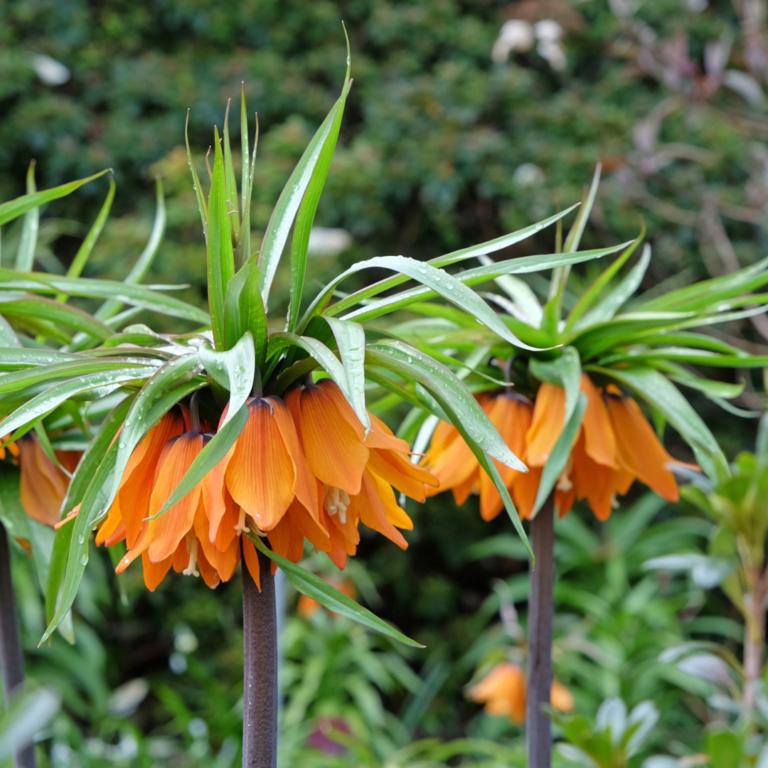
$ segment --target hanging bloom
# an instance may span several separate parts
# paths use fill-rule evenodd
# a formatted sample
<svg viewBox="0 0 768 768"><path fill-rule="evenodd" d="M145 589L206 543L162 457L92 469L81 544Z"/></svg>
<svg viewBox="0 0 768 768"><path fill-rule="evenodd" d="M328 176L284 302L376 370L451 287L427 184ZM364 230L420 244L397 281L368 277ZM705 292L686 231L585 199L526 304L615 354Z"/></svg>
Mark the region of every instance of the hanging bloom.
<svg viewBox="0 0 768 768"><path fill-rule="evenodd" d="M116 568L120 573L141 556L146 586L153 590L170 570L199 575L212 587L231 578L241 554L255 581L259 582L258 555L248 533L265 537L274 551L295 562L302 558L305 540L328 554L340 568L357 549L360 523L376 530L404 549L408 545L400 530L413 528L411 520L397 502L393 488L423 502L427 487L438 483L428 471L410 462L409 446L372 415L372 429L366 433L338 387L328 380L291 391L285 400L275 396L251 398L248 402L248 419L238 439L223 459L197 486L168 510L160 512L211 435L201 427L192 427L187 409L166 414L140 441L127 465L113 503L97 533L97 543L111 546L124 540L128 550Z"/></svg>
<svg viewBox="0 0 768 768"><path fill-rule="evenodd" d="M410 445L395 436L383 422L370 414L371 428L367 433L339 388L333 381L326 379L315 384L299 387L288 393L286 401L297 428L310 471L318 481L321 529L327 532L328 544L324 545L319 536L308 537L318 548L326 550L338 567L344 567L348 555L354 555L358 545L360 523L382 534L404 550L408 545L400 530L412 530L412 520L398 503L393 488L418 501L425 500L428 487L437 487L437 481L429 471L410 462ZM296 524L281 544L296 549L304 536ZM270 538L273 548L277 544Z"/></svg>
<svg viewBox="0 0 768 768"><path fill-rule="evenodd" d="M11 453L15 447L20 470L20 497L23 508L27 515L44 525L54 526L59 519L60 508L68 488L71 473L75 468L79 460L80 454L74 451L54 451L58 465L48 456L36 436L28 434L15 445L9 446Z"/></svg>
<svg viewBox="0 0 768 768"><path fill-rule="evenodd" d="M8 435L4 437L0 437L0 461L4 460L8 456L15 460L19 454L19 449L17 444L13 442L6 442Z"/></svg>
<svg viewBox="0 0 768 768"><path fill-rule="evenodd" d="M525 723L526 707L526 680L524 671L516 664L509 662L502 662L493 667L483 679L468 690L467 695L471 700L484 705L485 711L491 715L506 717L515 724ZM571 691L554 679L551 688L551 703L553 708L562 712L570 712L573 708L573 699Z"/></svg>
<svg viewBox="0 0 768 768"><path fill-rule="evenodd" d="M584 373L581 380L581 391L586 395L587 403L584 418L566 466L558 480L555 490L555 504L561 515L567 514L576 500L585 500L598 518L604 520L610 517L617 495L625 495L637 479L666 500L675 501L678 497L677 484L669 465L676 462L666 451L635 401L612 385L600 390ZM561 387L545 382L540 385L534 402L513 392L505 391L480 395L478 401L509 447L526 462L530 472L520 473L496 462L496 466L522 518L527 519L532 515L542 471L563 429L565 420L565 392ZM490 521L504 508L500 495L454 427L442 422L437 428L424 463L440 481L440 491L451 489L458 504L463 503L471 492L479 492L481 516Z"/></svg>

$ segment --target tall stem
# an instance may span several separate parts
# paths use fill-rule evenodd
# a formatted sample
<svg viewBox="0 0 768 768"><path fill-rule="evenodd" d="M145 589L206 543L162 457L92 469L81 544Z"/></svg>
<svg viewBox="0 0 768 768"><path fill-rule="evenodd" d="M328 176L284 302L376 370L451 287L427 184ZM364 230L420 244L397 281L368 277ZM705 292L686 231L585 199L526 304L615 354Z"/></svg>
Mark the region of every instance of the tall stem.
<svg viewBox="0 0 768 768"><path fill-rule="evenodd" d="M277 763L277 634L274 578L272 574L269 560L259 552L261 591L256 586L243 563L244 684L243 713L243 768L275 768Z"/></svg>
<svg viewBox="0 0 768 768"><path fill-rule="evenodd" d="M0 659L2 663L4 697L7 708L12 693L24 684L24 663L22 654L11 571L11 558L8 537L4 526L0 522ZM17 753L15 765L19 768L35 768L34 746L30 744Z"/></svg>
<svg viewBox="0 0 768 768"><path fill-rule="evenodd" d="M748 575L749 591L745 597L746 614L743 663L745 679L744 696L744 708L747 721L752 724L757 703L757 695L762 674L766 627L766 595L768 575L762 573L760 568L754 568Z"/></svg>
<svg viewBox="0 0 768 768"><path fill-rule="evenodd" d="M550 768L552 742L550 718L545 708L550 705L552 674L552 631L554 575L554 498L550 497L534 518L531 527L532 546L535 557L535 566L531 569L528 618L529 628L529 667L526 710L526 732L529 768Z"/></svg>

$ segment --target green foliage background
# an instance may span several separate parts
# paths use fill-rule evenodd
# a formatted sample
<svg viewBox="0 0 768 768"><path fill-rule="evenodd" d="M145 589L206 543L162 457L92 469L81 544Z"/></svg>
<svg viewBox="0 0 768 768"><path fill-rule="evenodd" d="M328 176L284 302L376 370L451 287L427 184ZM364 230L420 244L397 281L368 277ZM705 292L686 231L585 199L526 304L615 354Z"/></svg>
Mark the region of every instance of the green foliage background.
<svg viewBox="0 0 768 768"><path fill-rule="evenodd" d="M189 282L188 295L202 295L204 252L183 147L184 114L189 106L192 146L206 148L226 102L244 81L249 104L258 110L262 131L256 180L254 224L262 227L288 173L338 91L343 69L342 17L351 35L354 80L341 141L317 222L348 231L351 241L338 257L314 255L313 284L342 263L381 253L431 256L523 226L575 201L600 160L606 174L584 248L627 240L645 222L655 253L648 284L719 273L762 254L768 183L768 120L760 94L765 74L750 68L744 24L733 3L648 0L623 17L625 3L467 0L287 2L276 0L159 0L148 4L119 0L19 0L0 5L0 199L19 194L29 160L36 159L38 184L46 187L111 165L118 184L117 207L92 262L101 273L119 275L142 248L151 223L153 176L162 175L168 195L169 230L152 278L157 282ZM363 601L430 646L426 653L406 655L323 614L288 620L285 675L292 728L284 765L411 765L417 758L399 752L417 738L493 737L513 751L466 764L513 765L521 732L462 699L476 667L510 642L498 622L498 609L525 600L524 562L499 521L489 527L469 508L457 510L443 497L418 512L410 553L369 541L361 556L370 567L352 571ZM66 709L52 728L54 766L236 766L240 716L234 703L239 684L238 584L211 593L182 578L147 596L135 571L122 580L123 595L106 561L93 565L79 607L79 645L69 649L61 640L33 654L31 675L63 689ZM663 723L648 749L695 749L701 706L682 697L707 691L657 659L662 649L689 637L739 639L731 615L691 624L691 619L723 607L695 585L668 582L643 570L639 548L650 558L696 544L697 526L674 527L676 511L618 510L617 515L639 515L642 530L622 531L620 521L602 530L573 513L563 528L559 677L575 691L578 710L592 714L605 696L623 695L629 705L654 698ZM490 56L502 24L509 18L556 19L562 25L565 68L555 70L534 50L495 63ZM95 184L59 206L43 223L45 267L62 270L98 208L100 189ZM351 731L345 757L306 752L305 739L323 718L341 718ZM31 651L42 631L32 580L19 572L27 645ZM65 64L70 76L60 85L45 84L34 67L40 53ZM732 446L748 444L751 426L718 416ZM741 91L711 63L716 45L740 77ZM761 330L744 325L743 332L758 342ZM659 524L671 535L665 540L653 532ZM550 250L550 241L523 246ZM632 682L641 667L644 686Z"/></svg>

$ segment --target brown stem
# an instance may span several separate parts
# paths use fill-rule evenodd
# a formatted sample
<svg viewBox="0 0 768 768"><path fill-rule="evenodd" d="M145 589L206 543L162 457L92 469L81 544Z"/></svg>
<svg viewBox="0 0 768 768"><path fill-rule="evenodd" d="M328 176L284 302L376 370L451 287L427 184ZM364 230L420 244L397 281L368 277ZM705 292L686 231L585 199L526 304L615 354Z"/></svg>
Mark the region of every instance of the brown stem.
<svg viewBox="0 0 768 768"><path fill-rule="evenodd" d="M748 575L749 590L745 596L745 611L746 615L743 662L745 679L744 696L743 704L746 718L748 722L753 722L757 702L757 696L762 675L766 625L765 611L766 607L766 592L768 587L766 575L761 573L760 569L753 569Z"/></svg>
<svg viewBox="0 0 768 768"><path fill-rule="evenodd" d="M0 658L2 665L4 700L7 708L12 694L24 685L24 663L20 640L11 570L11 558L8 537L5 527L0 523ZM29 744L17 753L15 764L18 768L35 768L34 744Z"/></svg>
<svg viewBox="0 0 768 768"><path fill-rule="evenodd" d="M261 591L256 586L243 562L244 685L243 706L243 768L275 768L277 763L277 634L274 578L271 572L270 561L259 552Z"/></svg>
<svg viewBox="0 0 768 768"><path fill-rule="evenodd" d="M533 768L550 768L552 741L550 716L547 711L551 697L552 667L552 637L554 570L554 503L551 495L534 518L531 525L532 546L535 558L535 566L531 569L528 620L529 644L529 660L526 714L526 733L528 756L528 767Z"/></svg>

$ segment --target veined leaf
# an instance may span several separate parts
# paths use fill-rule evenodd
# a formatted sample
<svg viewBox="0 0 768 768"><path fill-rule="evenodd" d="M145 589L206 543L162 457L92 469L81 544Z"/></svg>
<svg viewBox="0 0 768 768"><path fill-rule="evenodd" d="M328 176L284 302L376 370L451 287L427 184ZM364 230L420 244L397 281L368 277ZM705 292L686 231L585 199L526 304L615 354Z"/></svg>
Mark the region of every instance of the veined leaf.
<svg viewBox="0 0 768 768"><path fill-rule="evenodd" d="M427 263L436 268L441 268L490 254L509 247L534 235L561 219L578 207L578 203L554 215L527 227L491 240L430 259ZM352 293L336 302L330 314L338 315L373 297L407 282L407 277L399 275L383 279ZM313 315L320 313L331 296L331 291L320 295L312 304L303 317L301 327L305 327ZM530 257L515 260L520 261Z"/></svg>
<svg viewBox="0 0 768 768"><path fill-rule="evenodd" d="M215 345L218 349L225 349L225 297L227 286L234 275L234 258L230 204L228 200L227 185L221 142L216 129L214 144L214 162L211 186L208 202L207 227L207 266L209 307Z"/></svg>
<svg viewBox="0 0 768 768"><path fill-rule="evenodd" d="M49 189L26 194L13 200L0 204L0 226L5 224L25 214L30 211L56 199L67 196L82 186L106 174L111 173L111 169L106 169L93 175Z"/></svg>
<svg viewBox="0 0 768 768"><path fill-rule="evenodd" d="M39 226L40 206L35 206L27 211L25 215L16 258L16 270L25 272L33 270L34 256L37 243ZM28 195L36 193L35 174L35 161L29 163L26 182L26 191Z"/></svg>
<svg viewBox="0 0 768 768"><path fill-rule="evenodd" d="M302 249L306 258L304 239L306 227L311 225L322 188L338 135L339 126L350 84L348 58L346 75L341 94L307 146L281 193L268 223L262 243L258 261L261 270L262 284L261 290L264 306L268 307L271 286L292 226L301 207L302 219L296 224L299 228L295 254L296 263L292 265L292 292L291 305L301 300L292 298L303 283Z"/></svg>
<svg viewBox="0 0 768 768"><path fill-rule="evenodd" d="M332 611L383 635L406 645L419 648L425 647L413 640L315 575L296 564L272 551L256 535L250 538L258 550L281 568L289 581L299 592L306 595Z"/></svg>

